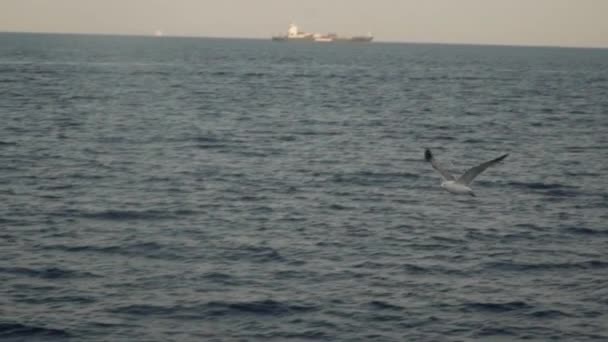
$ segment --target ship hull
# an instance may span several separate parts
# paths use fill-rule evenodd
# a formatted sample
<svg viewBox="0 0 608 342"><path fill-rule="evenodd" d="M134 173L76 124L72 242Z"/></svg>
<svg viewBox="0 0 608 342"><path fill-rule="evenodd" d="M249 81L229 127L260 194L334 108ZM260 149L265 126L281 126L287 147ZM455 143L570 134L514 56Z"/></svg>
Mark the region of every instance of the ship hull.
<svg viewBox="0 0 608 342"><path fill-rule="evenodd" d="M363 37L341 38L297 38L278 36L274 36L276 37L272 37L272 41L281 42L343 42L364 43L368 43L373 41L373 37L361 36Z"/></svg>

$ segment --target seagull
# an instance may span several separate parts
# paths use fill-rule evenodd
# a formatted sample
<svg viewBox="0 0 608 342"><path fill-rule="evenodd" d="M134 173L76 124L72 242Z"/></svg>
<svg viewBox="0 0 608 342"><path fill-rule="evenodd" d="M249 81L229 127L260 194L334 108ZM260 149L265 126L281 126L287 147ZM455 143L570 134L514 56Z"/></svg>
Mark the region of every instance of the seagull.
<svg viewBox="0 0 608 342"><path fill-rule="evenodd" d="M495 159L483 163L469 169L461 176L457 179L448 171L444 169L438 164L430 150L431 149L425 149L425 160L431 163L432 167L441 174L442 178L441 187L451 193L460 194L468 194L475 197L473 190L469 186L476 176L477 176L489 167L500 162L509 155L505 154Z"/></svg>

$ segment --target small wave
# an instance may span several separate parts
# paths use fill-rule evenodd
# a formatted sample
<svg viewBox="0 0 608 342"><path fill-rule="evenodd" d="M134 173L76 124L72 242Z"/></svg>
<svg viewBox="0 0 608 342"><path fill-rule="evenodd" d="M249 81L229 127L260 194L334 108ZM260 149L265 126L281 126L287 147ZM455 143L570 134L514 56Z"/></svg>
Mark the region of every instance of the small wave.
<svg viewBox="0 0 608 342"><path fill-rule="evenodd" d="M247 78L258 78L262 77L267 76L265 73L259 72L249 72L241 75L242 77Z"/></svg>
<svg viewBox="0 0 608 342"><path fill-rule="evenodd" d="M48 246L41 247L45 249L58 250L69 252L75 252L88 251L104 253L114 253L120 250L120 247L116 246L101 247L97 246L87 245L76 246L56 245Z"/></svg>
<svg viewBox="0 0 608 342"><path fill-rule="evenodd" d="M373 314L367 319L377 322L399 322L403 321L403 317L402 315L390 314Z"/></svg>
<svg viewBox="0 0 608 342"><path fill-rule="evenodd" d="M175 217L171 212L155 210L145 210L141 211L129 210L104 210L106 211L92 212L86 212L79 215L84 218L104 220L147 220L170 219Z"/></svg>
<svg viewBox="0 0 608 342"><path fill-rule="evenodd" d="M516 227L535 230L540 231L544 230L546 229L542 227L532 223L519 223L521 224L516 224L515 227Z"/></svg>
<svg viewBox="0 0 608 342"><path fill-rule="evenodd" d="M312 311L317 309L315 306L294 304L271 300L263 300L259 301L232 302L220 301L214 301L198 305L189 306L175 305L166 306L158 305L136 304L122 306L109 310L114 313L141 316L154 316L190 318L198 318L250 314L257 315L280 316Z"/></svg>
<svg viewBox="0 0 608 342"><path fill-rule="evenodd" d="M357 208L350 206L346 206L339 204L330 204L328 208L332 210L336 210L340 211L345 210L352 210Z"/></svg>
<svg viewBox="0 0 608 342"><path fill-rule="evenodd" d="M0 234L0 239L4 240L10 243L14 243L17 241L17 237L9 234ZM9 221L1 219L0 218L0 223L4 223L9 222Z"/></svg>
<svg viewBox="0 0 608 342"><path fill-rule="evenodd" d="M584 227L569 227L564 229L566 230L565 231L570 233L584 235L608 235L608 230L593 229Z"/></svg>
<svg viewBox="0 0 608 342"><path fill-rule="evenodd" d="M331 136L338 135L342 134L340 132L332 131L321 131L319 130L315 131L311 130L308 130L304 131L293 131L289 133L291 133L297 136L297 135L312 136Z"/></svg>
<svg viewBox="0 0 608 342"><path fill-rule="evenodd" d="M195 147L202 150L213 149L217 149L229 147L225 144L196 144Z"/></svg>
<svg viewBox="0 0 608 342"><path fill-rule="evenodd" d="M519 188L523 188L537 190L542 190L563 189L574 189L575 187L565 185L561 184L546 183L540 182L509 182L508 185L514 187Z"/></svg>
<svg viewBox="0 0 608 342"><path fill-rule="evenodd" d="M474 334L475 337L480 337L495 336L499 335L506 336L515 336L517 332L511 331L511 330L507 328L493 327L484 327L482 328L477 330Z"/></svg>
<svg viewBox="0 0 608 342"><path fill-rule="evenodd" d="M267 198L266 196L254 195L244 195L240 197L239 200L245 202L258 202L264 200L268 199Z"/></svg>
<svg viewBox="0 0 608 342"><path fill-rule="evenodd" d="M473 302L464 304L463 309L466 311L476 311L497 312L495 313L504 312L518 310L530 309L532 307L525 302L519 301L514 301L510 302L501 303L483 302Z"/></svg>
<svg viewBox="0 0 608 342"><path fill-rule="evenodd" d="M90 180L98 180L103 179L106 177L104 175L85 173L74 173L66 176L69 178L77 179Z"/></svg>
<svg viewBox="0 0 608 342"><path fill-rule="evenodd" d="M331 72L322 76L325 78L332 79L349 79L353 76L349 74Z"/></svg>
<svg viewBox="0 0 608 342"><path fill-rule="evenodd" d="M0 338L15 339L17 338L27 340L31 338L66 338L71 335L66 331L61 329L57 329L34 326L17 323L0 323Z"/></svg>
<svg viewBox="0 0 608 342"><path fill-rule="evenodd" d="M602 175L603 174L593 172L589 172L571 171L567 171L566 170L565 175L572 177L601 177Z"/></svg>
<svg viewBox="0 0 608 342"><path fill-rule="evenodd" d="M47 305L51 303L68 303L89 304L97 302L94 298L82 296L61 296L55 297L37 296L34 297L29 297L21 299L17 299L17 301L25 303L34 304L38 304Z"/></svg>
<svg viewBox="0 0 608 342"><path fill-rule="evenodd" d="M95 275L91 273L64 269L55 267L48 268L36 269L24 267L0 267L0 273L5 273L17 275L22 275L32 277L47 279L64 279L73 278L90 277L94 277Z"/></svg>
<svg viewBox="0 0 608 342"><path fill-rule="evenodd" d="M237 302L236 303L222 302L212 302L207 304L207 307L212 308L216 313L229 314L234 313L249 314L270 315L274 316L298 313L311 311L316 309L316 307L311 305L304 305L290 304L283 302L271 300L263 300L261 301Z"/></svg>
<svg viewBox="0 0 608 342"><path fill-rule="evenodd" d="M174 211L173 210L173 214L179 216L185 216L194 215L198 213L197 211L186 209L179 209Z"/></svg>
<svg viewBox="0 0 608 342"><path fill-rule="evenodd" d="M231 72L225 71L217 71L209 73L211 74L209 75L213 76L234 76L235 74Z"/></svg>
<svg viewBox="0 0 608 342"><path fill-rule="evenodd" d="M465 241L461 239L454 238L443 236L438 235L435 235L431 236L432 241L433 240L454 244L461 244L465 243Z"/></svg>
<svg viewBox="0 0 608 342"><path fill-rule="evenodd" d="M444 141L453 141L457 139L455 138L450 136L444 135L439 136L435 137L435 140Z"/></svg>
<svg viewBox="0 0 608 342"><path fill-rule="evenodd" d="M62 184L60 185L42 185L36 188L38 189L36 190L49 191L65 190L69 189L74 188L74 185L72 184Z"/></svg>
<svg viewBox="0 0 608 342"><path fill-rule="evenodd" d="M134 70L129 73L134 76L146 75L161 76L166 76L171 74L167 71L155 69L147 70L149 69L137 69L139 70Z"/></svg>
<svg viewBox="0 0 608 342"><path fill-rule="evenodd" d="M550 319L562 317L570 317L572 316L562 311L549 309L550 310L540 310L532 312L529 315L535 318L548 319Z"/></svg>
<svg viewBox="0 0 608 342"><path fill-rule="evenodd" d="M604 269L608 268L608 262L593 260L588 261L565 263L527 263L505 262L501 262L489 263L484 266L484 268L505 271L533 271L577 269L587 270L600 269Z"/></svg>
<svg viewBox="0 0 608 342"><path fill-rule="evenodd" d="M572 110L568 113L572 114L577 115L585 114L589 114L590 112L586 110L580 110L574 109L576 110ZM572 97L575 98L577 97Z"/></svg>
<svg viewBox="0 0 608 342"><path fill-rule="evenodd" d="M387 266L384 264L372 261L362 261L364 262L357 263L352 265L353 268L362 268L377 269L384 268Z"/></svg>
<svg viewBox="0 0 608 342"><path fill-rule="evenodd" d="M193 139L195 142L202 143L217 143L223 141L222 139L212 136L199 136Z"/></svg>
<svg viewBox="0 0 608 342"><path fill-rule="evenodd" d="M241 246L240 248L236 248L230 251L227 257L231 259L243 259L250 260L256 262L264 262L281 261L285 261L285 258L276 250L270 247L260 246Z"/></svg>
<svg viewBox="0 0 608 342"><path fill-rule="evenodd" d="M272 152L256 151L252 151L242 150L240 151L235 151L235 155L236 154L243 157L252 158L264 158L274 154Z"/></svg>
<svg viewBox="0 0 608 342"><path fill-rule="evenodd" d="M409 179L414 179L419 177L419 175L405 172L390 172L384 173L368 171L342 174L336 174L332 176L331 180L336 183L342 183L358 185L374 185L382 183L399 182L406 178Z"/></svg>
<svg viewBox="0 0 608 342"><path fill-rule="evenodd" d="M20 82L20 80L16 78L2 78L4 79L0 79L0 84L5 83L16 83ZM3 73L2 69L1 71L0 69L0 73Z"/></svg>
<svg viewBox="0 0 608 342"><path fill-rule="evenodd" d="M111 98L108 96L104 96L96 95L90 94L92 95L70 95L66 96L61 99L63 101L85 101L85 102L97 100L107 100ZM80 126L83 124L71 122L68 122L68 125L72 126Z"/></svg>
<svg viewBox="0 0 608 342"><path fill-rule="evenodd" d="M141 316L146 316L150 315L157 316L165 316L174 314L180 308L176 306L162 306L158 305L136 304L131 305L122 306L109 310L113 313L134 315Z"/></svg>
<svg viewBox="0 0 608 342"><path fill-rule="evenodd" d="M561 184L550 183L536 182L509 182L508 185L512 187L517 188L528 190L539 191L547 195L559 197L572 197L577 196L579 192L577 187Z"/></svg>
<svg viewBox="0 0 608 342"><path fill-rule="evenodd" d="M485 143L485 141L481 139L471 138L469 138L463 141L465 142L463 143L468 144L480 144Z"/></svg>
<svg viewBox="0 0 608 342"><path fill-rule="evenodd" d="M225 273L217 272L210 272L205 274L204 273L203 278L207 281L223 285L235 285L238 283L235 278L234 276Z"/></svg>
<svg viewBox="0 0 608 342"><path fill-rule="evenodd" d="M561 189L557 190L551 190L546 192L546 194L551 196L554 197L574 197L578 195L578 192L574 191L570 191Z"/></svg>
<svg viewBox="0 0 608 342"><path fill-rule="evenodd" d="M155 242L136 242L138 243L119 245L102 246L88 245L80 245L70 246L61 244L57 245L52 245L41 247L45 249L67 251L65 252L88 253L94 253L113 254L131 256L137 255L157 259L177 260L183 258L181 254L174 252L170 247L159 244Z"/></svg>
<svg viewBox="0 0 608 342"><path fill-rule="evenodd" d="M400 306L392 304L382 301L374 300L369 303L370 306L375 309L384 310L403 310L404 308Z"/></svg>
<svg viewBox="0 0 608 342"><path fill-rule="evenodd" d="M195 144L193 146L197 148L204 149L224 148L230 146L229 143L239 143L239 141L233 141L228 138L212 135L207 135L203 136L198 136L194 138L187 140Z"/></svg>
<svg viewBox="0 0 608 342"><path fill-rule="evenodd" d="M294 73L290 75L292 76L290 77L297 78L312 78L316 75L309 73Z"/></svg>
<svg viewBox="0 0 608 342"><path fill-rule="evenodd" d="M263 341L272 340L297 340L295 341L304 340L325 340L323 341L331 340L331 336L326 333L322 331L314 330L306 330L298 332L299 331L289 332L274 332L259 334L255 334L252 336Z"/></svg>
<svg viewBox="0 0 608 342"><path fill-rule="evenodd" d="M291 135L285 135L275 138L280 141L289 142L295 141L298 139L295 136Z"/></svg>
<svg viewBox="0 0 608 342"><path fill-rule="evenodd" d="M405 264L401 267L408 273L419 274L423 273L427 273L430 271L429 270L423 267L411 264Z"/></svg>

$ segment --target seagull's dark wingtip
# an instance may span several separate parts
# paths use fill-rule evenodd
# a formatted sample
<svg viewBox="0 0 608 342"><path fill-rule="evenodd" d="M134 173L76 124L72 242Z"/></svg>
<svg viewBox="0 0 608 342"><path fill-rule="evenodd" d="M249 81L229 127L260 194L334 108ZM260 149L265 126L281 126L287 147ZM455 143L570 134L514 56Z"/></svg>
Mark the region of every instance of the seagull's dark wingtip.
<svg viewBox="0 0 608 342"><path fill-rule="evenodd" d="M425 160L430 162L433 158L433 156L430 150L430 149L426 148L428 149L425 149Z"/></svg>
<svg viewBox="0 0 608 342"><path fill-rule="evenodd" d="M507 153L501 156L496 159L497 163L499 161L501 161L506 158L509 154L510 153Z"/></svg>

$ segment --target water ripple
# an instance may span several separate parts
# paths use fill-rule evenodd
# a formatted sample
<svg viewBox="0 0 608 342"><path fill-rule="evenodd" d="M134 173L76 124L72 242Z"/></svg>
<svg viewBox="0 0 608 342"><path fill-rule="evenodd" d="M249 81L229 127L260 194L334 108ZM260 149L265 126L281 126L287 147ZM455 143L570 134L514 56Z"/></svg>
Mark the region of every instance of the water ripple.
<svg viewBox="0 0 608 342"><path fill-rule="evenodd" d="M0 251L0 340L27 341L67 340L90 341L416 341L523 340L606 341L607 293L607 139L605 135L608 80L608 53L604 50L417 44L279 44L264 40L48 35L0 33ZM439 177L423 158L424 147L437 149L448 167L458 173L492 155L511 153L507 161L482 173L475 182L476 198L451 195L439 187Z"/></svg>

